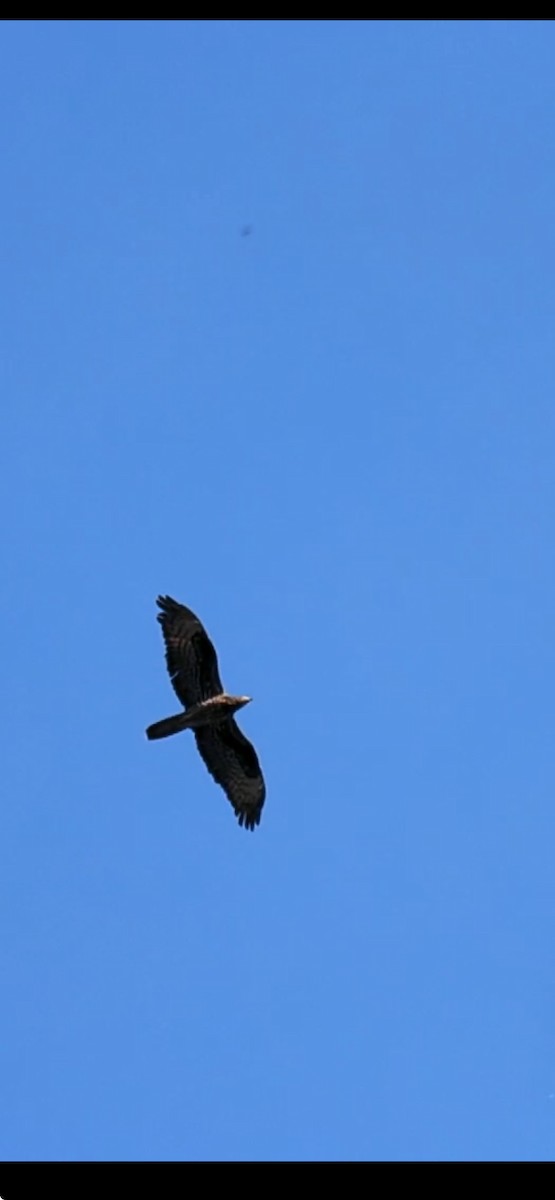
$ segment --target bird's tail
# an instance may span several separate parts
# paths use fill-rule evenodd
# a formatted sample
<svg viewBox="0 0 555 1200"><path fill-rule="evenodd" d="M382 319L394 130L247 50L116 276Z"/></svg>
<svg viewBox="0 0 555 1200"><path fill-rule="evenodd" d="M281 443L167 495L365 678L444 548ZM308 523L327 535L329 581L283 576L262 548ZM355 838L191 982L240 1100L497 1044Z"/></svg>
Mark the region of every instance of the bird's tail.
<svg viewBox="0 0 555 1200"><path fill-rule="evenodd" d="M148 740L154 740L164 738L180 732L188 727L187 713L183 712L161 720L149 726L146 730L146 736Z"/></svg>

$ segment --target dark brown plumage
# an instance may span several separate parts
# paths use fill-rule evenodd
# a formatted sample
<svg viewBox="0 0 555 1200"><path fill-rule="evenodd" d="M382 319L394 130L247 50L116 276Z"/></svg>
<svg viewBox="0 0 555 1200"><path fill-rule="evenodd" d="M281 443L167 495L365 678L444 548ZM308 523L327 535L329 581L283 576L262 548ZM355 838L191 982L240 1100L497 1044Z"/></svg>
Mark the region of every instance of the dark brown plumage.
<svg viewBox="0 0 555 1200"><path fill-rule="evenodd" d="M156 599L161 611L158 615L165 643L167 666L174 689L185 711L149 726L145 733L149 740L164 738L189 727L193 730L199 752L212 776L223 789L231 803L241 825L252 830L259 824L265 797L265 784L254 747L242 733L234 720L234 712L251 701L249 697L229 695L223 691L215 649L200 621L191 610L167 596Z"/></svg>

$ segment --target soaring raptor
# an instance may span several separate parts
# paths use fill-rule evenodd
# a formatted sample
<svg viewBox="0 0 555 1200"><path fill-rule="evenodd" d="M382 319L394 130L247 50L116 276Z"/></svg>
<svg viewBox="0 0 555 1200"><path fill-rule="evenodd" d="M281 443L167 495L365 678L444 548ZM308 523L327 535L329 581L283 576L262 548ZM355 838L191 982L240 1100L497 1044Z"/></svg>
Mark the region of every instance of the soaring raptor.
<svg viewBox="0 0 555 1200"><path fill-rule="evenodd" d="M200 621L191 610L167 596L156 599L160 610L157 617L161 626L165 645L167 667L175 691L185 711L151 725L145 730L148 740L164 738L188 728L193 730L199 752L213 778L222 787L233 807L240 825L252 830L259 824L265 797L265 785L255 750L239 729L234 719L234 713L251 701L248 696L233 696L224 692L220 677L215 649Z"/></svg>

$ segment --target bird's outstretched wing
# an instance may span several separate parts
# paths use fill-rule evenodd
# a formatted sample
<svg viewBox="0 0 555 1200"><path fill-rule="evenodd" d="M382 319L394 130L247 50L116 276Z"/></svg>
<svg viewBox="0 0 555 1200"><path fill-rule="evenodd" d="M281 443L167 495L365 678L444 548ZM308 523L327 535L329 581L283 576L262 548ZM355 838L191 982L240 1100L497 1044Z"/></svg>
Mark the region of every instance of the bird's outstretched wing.
<svg viewBox="0 0 555 1200"><path fill-rule="evenodd" d="M216 651L201 622L191 610L167 596L156 599L160 610L157 619L161 625L165 644L167 668L176 694L185 708L222 693L223 689L219 673Z"/></svg>
<svg viewBox="0 0 555 1200"><path fill-rule="evenodd" d="M221 724L199 728L194 731L198 750L213 778L222 787L233 807L240 824L252 830L259 824L265 797L265 785L257 755L252 745L240 730L234 719L230 718Z"/></svg>

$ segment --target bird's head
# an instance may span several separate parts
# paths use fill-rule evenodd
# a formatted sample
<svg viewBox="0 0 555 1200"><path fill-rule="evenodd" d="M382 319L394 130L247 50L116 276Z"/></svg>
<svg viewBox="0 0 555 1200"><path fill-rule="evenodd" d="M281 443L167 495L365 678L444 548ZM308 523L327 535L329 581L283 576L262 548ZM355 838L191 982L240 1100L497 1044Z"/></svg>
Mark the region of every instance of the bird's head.
<svg viewBox="0 0 555 1200"><path fill-rule="evenodd" d="M250 696L226 696L222 696L222 703L225 704L226 708L231 710L231 715L238 712L239 708L244 708L246 704L250 704L252 697Z"/></svg>
<svg viewBox="0 0 555 1200"><path fill-rule="evenodd" d="M226 696L226 702L230 709L234 712L251 702L251 697L245 696Z"/></svg>

